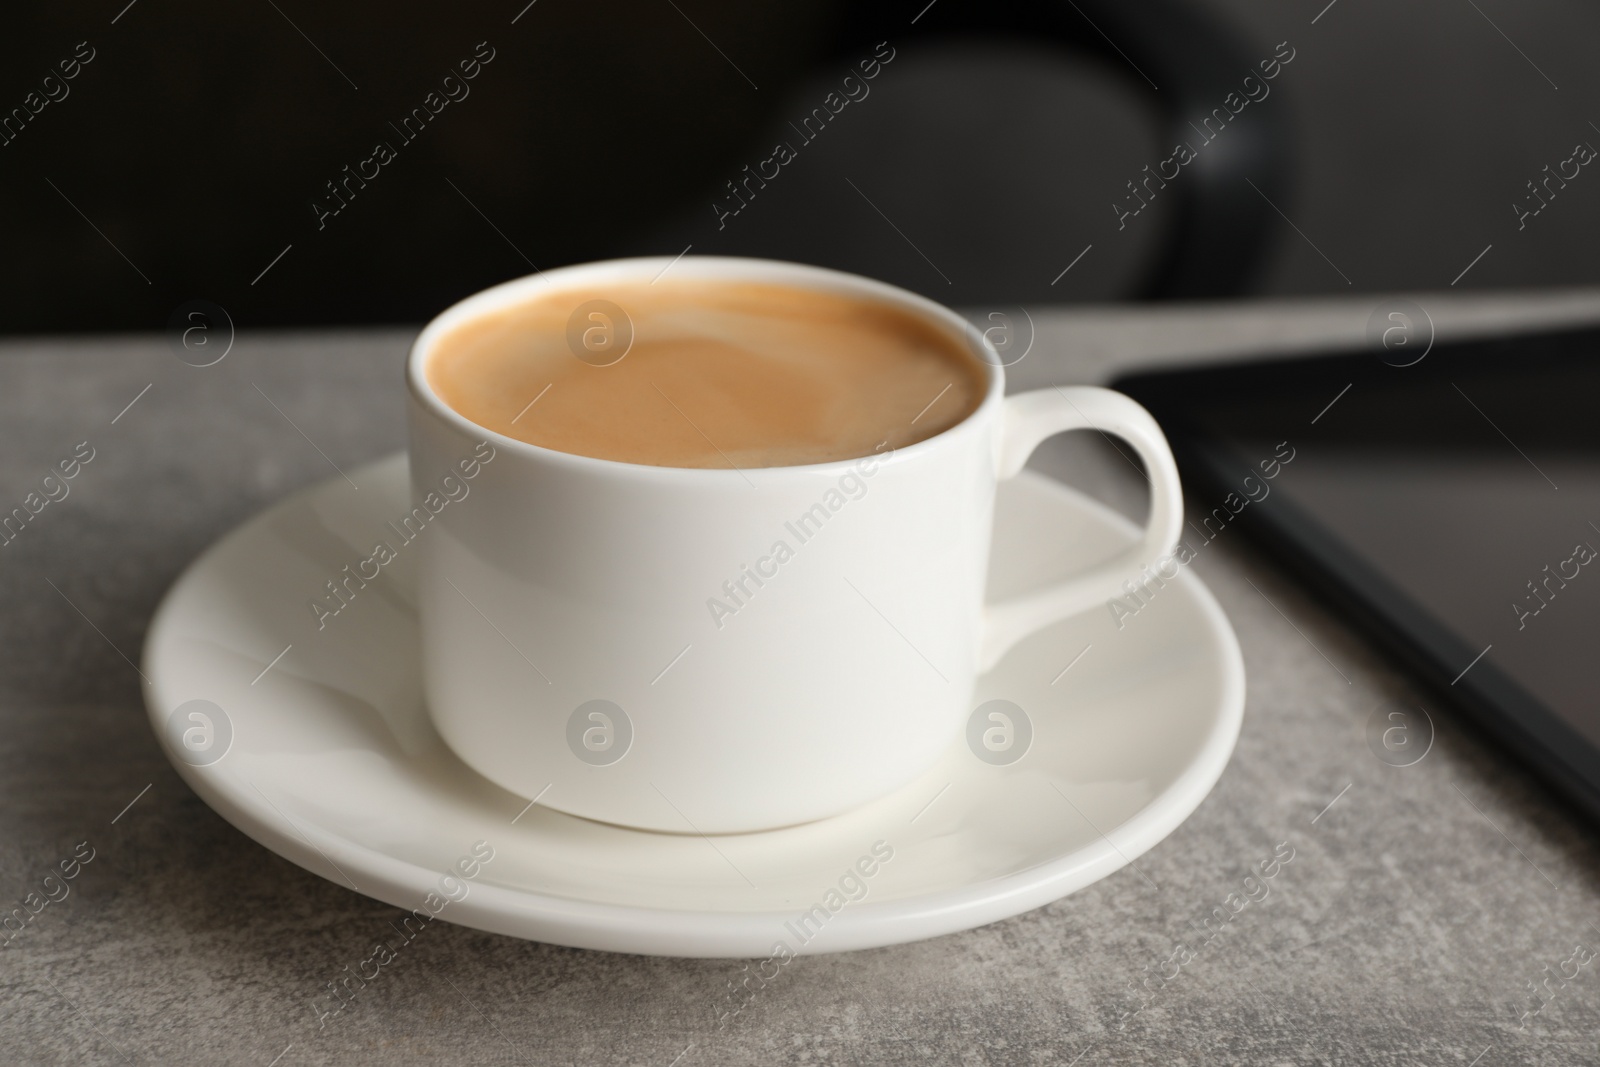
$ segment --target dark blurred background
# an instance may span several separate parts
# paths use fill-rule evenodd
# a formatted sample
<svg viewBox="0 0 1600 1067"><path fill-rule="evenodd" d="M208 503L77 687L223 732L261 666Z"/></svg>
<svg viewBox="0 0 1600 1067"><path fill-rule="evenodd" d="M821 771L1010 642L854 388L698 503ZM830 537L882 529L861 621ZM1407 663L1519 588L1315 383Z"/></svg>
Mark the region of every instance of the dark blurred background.
<svg viewBox="0 0 1600 1067"><path fill-rule="evenodd" d="M743 4L724 0L513 0L438 4L248 0L226 6L182 0L96 0L7 10L0 78L0 332L159 330L186 300L210 299L248 326L420 322L461 296L505 278L569 262L631 254L743 254L802 260L867 273L960 305L1446 288L1490 244L1457 288L1600 282L1587 237L1600 214L1600 178L1581 173L1520 227L1516 205L1581 142L1600 143L1593 44L1600 35L1600 7L1561 0L1264 0L840 3ZM1266 59L1289 53L1263 99L1244 108L1206 145L1195 126ZM809 143L795 128L885 42L892 55ZM1187 128L1198 156L1135 217L1128 184L1167 158ZM712 207L784 140L797 151L736 216ZM336 214L328 186L364 164L381 141L396 151ZM438 113L408 142L396 127L433 93ZM490 54L469 82L459 67Z"/></svg>

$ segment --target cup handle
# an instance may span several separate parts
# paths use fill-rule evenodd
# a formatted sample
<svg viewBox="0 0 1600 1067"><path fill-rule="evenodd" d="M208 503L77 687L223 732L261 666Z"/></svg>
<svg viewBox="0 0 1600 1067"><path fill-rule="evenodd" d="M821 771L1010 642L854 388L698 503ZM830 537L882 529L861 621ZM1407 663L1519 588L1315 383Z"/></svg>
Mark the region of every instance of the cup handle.
<svg viewBox="0 0 1600 1067"><path fill-rule="evenodd" d="M1080 386L1037 390L1006 399L997 458L997 478L1007 480L1020 472L1029 456L1045 438L1068 430L1091 429L1121 437L1133 445L1145 464L1151 487L1151 506L1143 538L1128 550L1085 573L986 607L979 648L979 670L988 671L1019 640L1044 626L1122 594L1121 584L1164 555L1177 541L1183 517L1181 485L1171 450L1157 422L1142 406L1121 393L1097 387Z"/></svg>

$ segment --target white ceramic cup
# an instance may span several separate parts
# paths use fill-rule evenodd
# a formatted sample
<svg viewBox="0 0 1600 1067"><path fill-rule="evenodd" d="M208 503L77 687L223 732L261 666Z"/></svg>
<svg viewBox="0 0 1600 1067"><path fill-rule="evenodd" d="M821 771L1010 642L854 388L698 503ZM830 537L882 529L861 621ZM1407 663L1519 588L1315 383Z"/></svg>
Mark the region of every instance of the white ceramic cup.
<svg viewBox="0 0 1600 1067"><path fill-rule="evenodd" d="M564 289L647 284L672 262L652 257L562 268L496 286L448 308L419 334L409 357L410 467L422 548L419 595L425 692L433 724L460 759L507 790L563 812L632 827L689 834L758 831L834 815L886 794L927 768L965 727L976 679L1021 638L1053 621L1106 601L1176 543L1183 512L1179 481L1169 448L1150 414L1122 394L1087 386L1004 396L1001 360L981 335L951 310L887 284L815 267L748 259L685 256L670 267L674 281L773 283L866 297L908 310L983 352L989 382L981 404L959 424L917 443L861 459L789 467L692 469L640 465L552 451L486 430L449 408L431 389L424 370L441 336L478 317ZM1142 456L1153 487L1145 536L1126 553L1070 579L997 604L983 602L996 483L1017 473L1038 443L1056 432L1091 428L1124 438Z"/></svg>

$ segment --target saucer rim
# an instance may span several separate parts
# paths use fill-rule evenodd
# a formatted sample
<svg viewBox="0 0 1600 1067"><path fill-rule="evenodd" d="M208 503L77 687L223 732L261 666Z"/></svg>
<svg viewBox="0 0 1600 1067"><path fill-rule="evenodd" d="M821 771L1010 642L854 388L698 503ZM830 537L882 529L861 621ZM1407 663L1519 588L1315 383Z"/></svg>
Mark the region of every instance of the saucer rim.
<svg viewBox="0 0 1600 1067"><path fill-rule="evenodd" d="M859 902L833 914L824 930L792 953L808 955L882 947L964 931L1030 911L1083 888L1131 864L1178 828L1203 803L1227 767L1242 727L1246 682L1238 638L1214 595L1198 577L1183 569L1178 582L1197 602L1205 625L1220 644L1220 676L1213 721L1181 772L1127 821L1099 834L1098 840L1021 870L892 900ZM419 906L439 873L282 813L257 786L222 765L194 766L175 756L162 728L175 684L155 648L174 624L186 592L215 569L211 561L237 539L247 538L340 479L336 477L315 482L258 511L212 543L184 568L153 613L141 651L141 668L150 681L144 697L151 726L169 763L206 804L254 841L316 875L406 911ZM767 955L793 911L726 912L616 904L475 881L469 894L443 914L453 923L498 934L583 949L690 958L756 958ZM1025 469L1016 477L1072 499L1073 504L1134 539L1139 528L1114 510L1058 480ZM363 464L355 474L407 462L404 451ZM364 888L344 872L346 864L359 870ZM252 788L267 804L251 804ZM785 833L784 828L737 836ZM623 833L651 832L617 827Z"/></svg>

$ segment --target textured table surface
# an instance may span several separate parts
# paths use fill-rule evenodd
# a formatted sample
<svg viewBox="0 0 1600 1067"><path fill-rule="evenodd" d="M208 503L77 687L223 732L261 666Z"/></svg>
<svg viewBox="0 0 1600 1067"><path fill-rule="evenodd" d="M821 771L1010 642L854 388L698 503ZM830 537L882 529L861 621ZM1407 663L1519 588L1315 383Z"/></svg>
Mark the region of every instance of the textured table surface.
<svg viewBox="0 0 1600 1067"><path fill-rule="evenodd" d="M1229 769L1196 814L1138 864L1073 896L1008 921L919 944L799 960L724 1029L715 1024L740 963L633 957L551 947L439 923L325 1026L310 1005L347 963L361 959L399 911L317 877L260 847L208 809L169 768L148 728L135 661L153 607L186 563L218 536L287 492L403 446L400 367L412 330L268 335L241 333L225 360L201 370L177 361L163 336L0 342L0 498L9 511L84 440L95 452L65 499L49 505L0 556L0 911L18 907L62 861L81 860L66 897L46 904L0 952L0 1060L7 1063L474 1064L1109 1064L1269 1063L1566 1064L1600 1061L1600 896L1594 832L1476 735L1436 708L1437 741L1422 762L1400 769L1378 761L1364 739L1370 713L1387 699L1432 703L1372 647L1243 543L1222 538L1193 564L1236 625L1250 682L1243 733ZM1039 336L1012 378L1015 385L1103 381L1114 368L1358 342L1376 300L1032 312ZM1444 336L1502 324L1600 319L1600 292L1420 298ZM1094 441L1058 440L1035 463L1137 516L1144 490L1119 458ZM1270 887L1179 969L1168 962L1259 861L1284 842L1295 851Z"/></svg>

